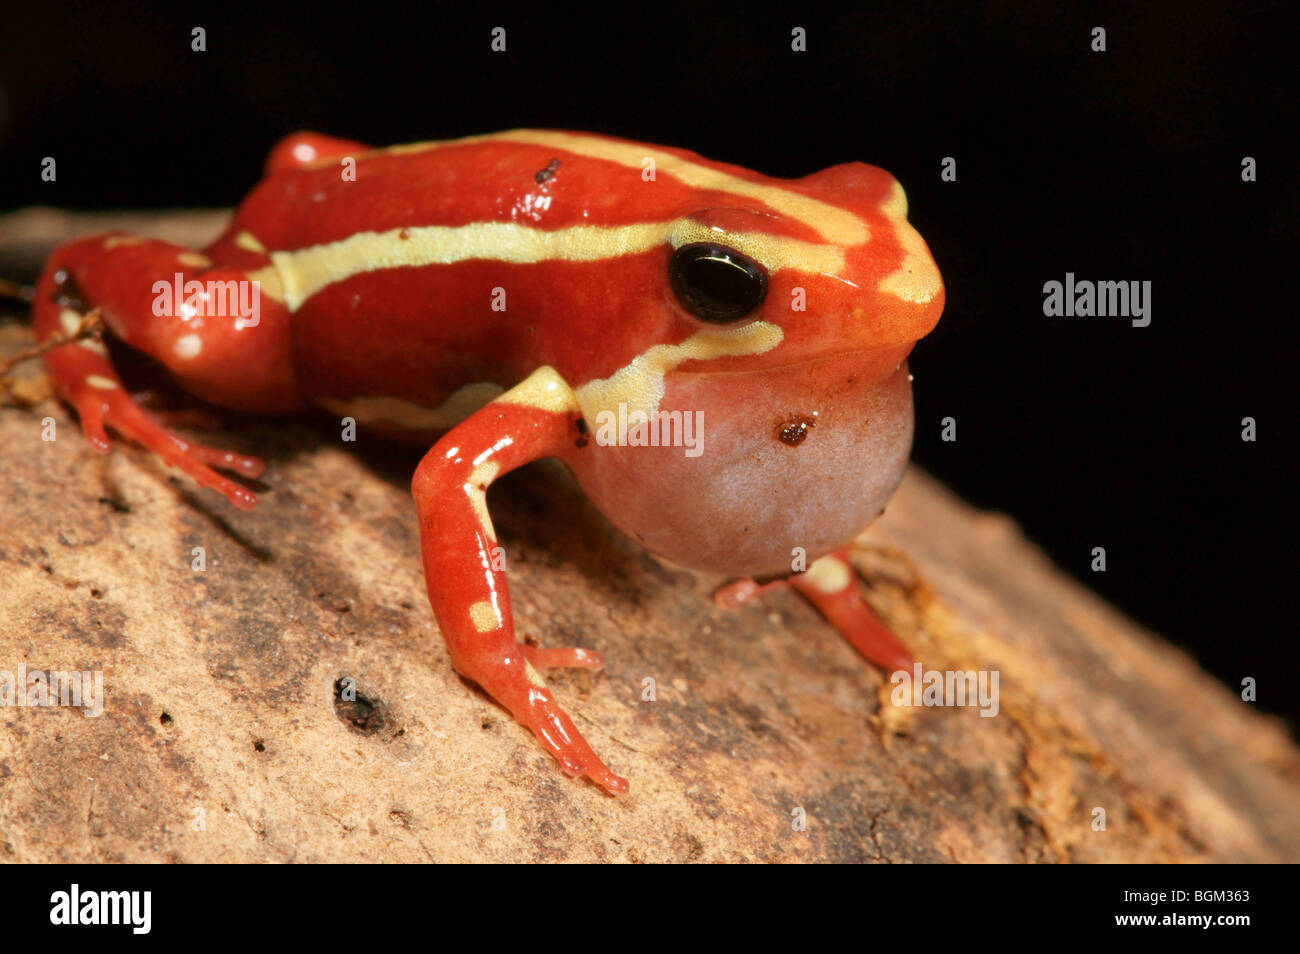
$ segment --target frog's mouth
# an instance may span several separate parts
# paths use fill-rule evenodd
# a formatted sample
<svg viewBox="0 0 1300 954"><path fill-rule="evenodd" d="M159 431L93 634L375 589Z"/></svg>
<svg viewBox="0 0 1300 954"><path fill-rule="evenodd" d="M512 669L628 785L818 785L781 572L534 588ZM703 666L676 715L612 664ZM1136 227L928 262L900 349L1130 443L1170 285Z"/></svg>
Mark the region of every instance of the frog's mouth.
<svg viewBox="0 0 1300 954"><path fill-rule="evenodd" d="M753 365L756 356L733 356L711 359L710 364L727 365L744 361L745 367L713 367L696 362L694 367L672 369L666 372L665 378L725 375L731 376L784 375L795 373L801 368L811 375L832 366L836 368L856 366L860 369L859 373L870 373L882 379L893 373L907 358L916 342L912 342L904 346L893 345L875 348L856 348L840 351L824 352L797 359L785 359L778 363Z"/></svg>

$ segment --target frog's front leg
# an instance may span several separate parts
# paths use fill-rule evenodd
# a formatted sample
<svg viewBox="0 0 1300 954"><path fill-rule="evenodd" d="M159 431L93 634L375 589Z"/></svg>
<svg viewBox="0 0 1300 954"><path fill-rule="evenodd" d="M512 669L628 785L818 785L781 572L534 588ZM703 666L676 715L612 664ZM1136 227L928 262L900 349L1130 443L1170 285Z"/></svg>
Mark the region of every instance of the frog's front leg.
<svg viewBox="0 0 1300 954"><path fill-rule="evenodd" d="M40 341L76 328L85 312L98 307L114 337L162 362L189 391L224 406L257 410L287 409L296 406L286 307L244 271L220 267L202 254L169 243L116 233L69 242L55 250L38 282L33 303L34 329ZM240 508L251 508L257 500L247 489L213 471L214 467L256 478L264 468L260 460L192 442L168 431L161 416L142 408L125 389L101 343L89 340L54 347L45 354L45 365L59 395L77 410L84 434L98 452L110 450L106 427L144 446L203 485L215 489ZM222 296L223 304L215 309L175 308L156 288L157 284L186 286L192 280ZM230 291L257 305L256 318L228 312Z"/></svg>
<svg viewBox="0 0 1300 954"><path fill-rule="evenodd" d="M733 608L765 592L787 585L792 586L813 604L819 611L864 658L888 672L912 669L915 659L910 651L875 614L863 599L857 585L856 574L845 550L840 549L814 561L804 573L763 584L747 579L737 580L720 589L715 595L716 602L725 608Z"/></svg>
<svg viewBox="0 0 1300 954"><path fill-rule="evenodd" d="M576 422L581 414L571 389L553 369L544 367L448 432L427 454L416 471L412 487L419 514L423 560L430 602L457 671L481 686L536 736L543 746L557 758L567 775L587 776L613 794L627 791L627 782L607 769L553 698L536 668L563 666L601 668L600 656L584 649L535 649L516 642L504 567L486 504L486 489L497 477L535 459L559 455L577 438Z"/></svg>

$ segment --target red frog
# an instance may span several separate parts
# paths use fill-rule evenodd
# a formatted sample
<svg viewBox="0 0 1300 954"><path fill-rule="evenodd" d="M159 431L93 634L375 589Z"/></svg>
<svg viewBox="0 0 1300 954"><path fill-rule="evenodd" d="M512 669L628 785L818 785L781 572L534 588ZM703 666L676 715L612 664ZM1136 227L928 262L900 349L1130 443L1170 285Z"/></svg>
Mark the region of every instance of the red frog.
<svg viewBox="0 0 1300 954"><path fill-rule="evenodd" d="M95 308L114 337L162 362L186 390L221 407L272 413L319 407L373 427L421 436L432 445L413 480L429 599L454 664L529 728L569 775L586 776L613 794L628 788L590 748L546 686L542 673L552 667L602 667L593 650L524 646L515 637L503 560L484 496L500 475L541 457L559 457L610 522L670 563L742 578L720 593L728 606L785 581L811 600L867 660L890 669L911 667L912 655L863 603L845 548L884 508L907 466L913 423L907 355L941 316L945 289L926 244L908 222L905 192L888 172L857 162L798 179L775 179L682 150L575 132L520 130L382 149L314 134L293 135L272 150L264 179L242 203L225 233L201 252L119 233L75 240L54 250L37 286L34 313L39 338L74 329ZM179 438L127 393L101 344L84 339L48 350L46 368L96 450L109 450L106 427L140 444L243 509L255 506L255 495L216 470L256 477L262 462Z"/></svg>

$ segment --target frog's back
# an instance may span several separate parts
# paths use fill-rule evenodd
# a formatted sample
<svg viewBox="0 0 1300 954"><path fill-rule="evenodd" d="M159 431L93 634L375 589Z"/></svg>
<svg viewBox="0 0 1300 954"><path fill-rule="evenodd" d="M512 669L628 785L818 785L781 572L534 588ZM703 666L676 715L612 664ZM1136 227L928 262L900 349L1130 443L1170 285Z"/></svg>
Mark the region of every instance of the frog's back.
<svg viewBox="0 0 1300 954"><path fill-rule="evenodd" d="M588 134L516 129L505 133L379 149L311 134L289 137L270 156L267 176L240 207L228 231L209 249L212 255L264 276L266 292L282 300L291 314L294 366L303 398L336 410L355 409L358 422L370 418L451 423L494 388L508 388L545 364L575 386L614 374L657 345L675 345L695 330L665 303L667 260L682 238L674 231L684 219L710 209L740 215L752 238L770 235L778 248L836 250L820 244L829 238L858 243L867 234L856 211L817 199L819 188L809 180L778 180L681 150ZM854 165L854 189L874 211L894 184L886 172ZM729 222L690 224L702 239Z"/></svg>
<svg viewBox="0 0 1300 954"><path fill-rule="evenodd" d="M687 166L704 174L768 181L755 173L678 150L605 137L535 130L517 131L381 149L307 133L288 138L272 152L264 179L241 205L226 232L207 250L213 257L262 274L263 292L283 299L293 316L294 362L304 399L370 422L449 425L542 364L552 364L574 381L614 372L662 334L655 313L627 317L619 330L612 329L607 288L634 281L628 257L666 255L662 230L676 218L727 195L688 181L690 176L656 175L655 163Z"/></svg>

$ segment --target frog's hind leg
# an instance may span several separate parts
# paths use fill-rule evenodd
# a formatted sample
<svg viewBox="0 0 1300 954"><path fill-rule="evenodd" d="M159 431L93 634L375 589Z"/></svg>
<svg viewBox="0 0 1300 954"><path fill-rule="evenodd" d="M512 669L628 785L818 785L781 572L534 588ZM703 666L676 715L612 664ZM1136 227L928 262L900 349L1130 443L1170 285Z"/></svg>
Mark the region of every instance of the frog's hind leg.
<svg viewBox="0 0 1300 954"><path fill-rule="evenodd" d="M240 293L239 282L250 282L248 273L216 268L203 256L173 244L116 234L74 241L55 250L37 284L33 305L35 334L42 343L61 332L75 331L87 311L98 308L114 337L164 363L190 392L232 408L273 410L296 406L297 398L291 372L287 315L279 301L261 301L256 309L226 308L236 314L212 314ZM203 486L215 489L237 506L247 510L257 503L253 493L212 470L216 467L255 477L265 468L259 459L209 447L174 435L150 412L139 406L123 386L102 343L85 339L50 348L43 360L59 395L77 410L85 436L100 453L110 450L107 427L147 448ZM201 280L202 295L199 309L184 304L183 289L190 280ZM210 289L226 299L213 308Z"/></svg>

